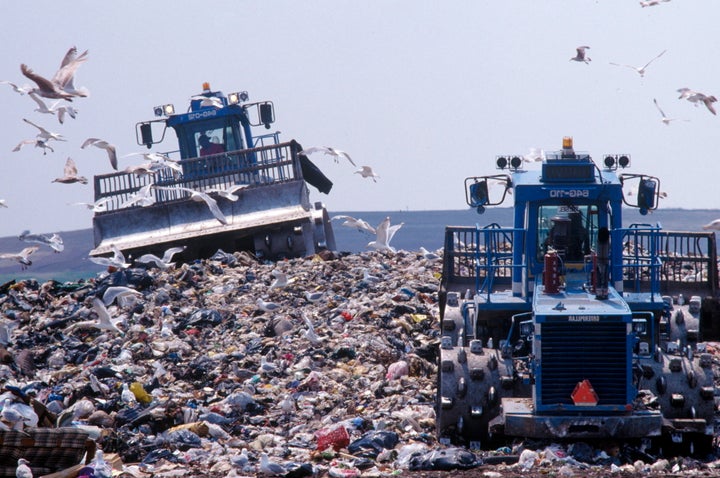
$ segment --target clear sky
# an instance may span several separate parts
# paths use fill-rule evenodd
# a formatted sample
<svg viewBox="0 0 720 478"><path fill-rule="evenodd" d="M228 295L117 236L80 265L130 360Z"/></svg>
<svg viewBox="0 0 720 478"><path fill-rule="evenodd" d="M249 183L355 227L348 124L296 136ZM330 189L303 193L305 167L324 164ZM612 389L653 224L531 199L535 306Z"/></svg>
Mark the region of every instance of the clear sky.
<svg viewBox="0 0 720 478"><path fill-rule="evenodd" d="M36 113L33 101L0 84L4 118L0 130L0 196L10 207L0 209L0 237L16 235L26 228L39 233L91 228L91 212L68 203L93 201L92 185L51 183L62 173L66 157L73 157L82 176L112 172L104 150L79 147L87 137L99 137L117 145L119 155L148 150L136 145L135 123L153 118L152 106L171 102L182 112L204 81L225 92L248 90L251 101L273 100L282 140L296 139L305 146L331 146L347 151L358 165L371 165L381 177L377 183L359 177L349 163L335 164L327 155L311 157L335 184L328 196L311 189L311 201L323 201L330 211L465 209L464 177L495 173L494 160L497 154L524 154L532 147L559 150L563 136L573 136L576 150L589 152L598 160L606 153L630 153L633 163L629 172L657 175L667 196L660 207L720 209L715 179L720 171L720 118L678 97L677 89L683 87L720 96L720 61L715 54L720 2L712 0L674 0L645 8L632 0L382 1L332 0L214 1L191 2L165 1L64 1L4 2L0 40L4 46L0 61L0 80L29 83L19 70L22 62L46 77L52 77L69 46L89 51L89 60L78 68L75 85L89 88L91 96L73 101L80 114L61 125L52 116ZM67 137L67 143L53 142L54 154L27 145L19 152L10 152L21 140L34 137L36 130L21 120L27 118ZM614 66L609 62L641 66L664 50L668 51L650 65L644 78L630 68ZM578 45L589 45L590 64L569 61ZM652 99L656 98L668 116L687 120L664 125ZM175 150L172 132L156 151ZM137 158L120 158L120 168L139 162Z"/></svg>

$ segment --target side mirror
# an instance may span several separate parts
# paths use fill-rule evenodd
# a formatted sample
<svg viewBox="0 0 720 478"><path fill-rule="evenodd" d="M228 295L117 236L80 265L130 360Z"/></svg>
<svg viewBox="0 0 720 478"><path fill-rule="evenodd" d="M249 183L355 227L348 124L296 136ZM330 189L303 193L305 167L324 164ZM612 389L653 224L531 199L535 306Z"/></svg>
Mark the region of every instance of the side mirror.
<svg viewBox="0 0 720 478"><path fill-rule="evenodd" d="M273 104L269 102L265 102L267 103L262 103L258 105L259 109L259 113L260 121L264 125L266 129L270 129L270 124L274 122L274 113Z"/></svg>
<svg viewBox="0 0 720 478"><path fill-rule="evenodd" d="M138 145L143 145L150 149L155 144L161 143L164 139L165 134L167 127L165 118L160 120L152 120L136 124L136 141ZM160 137L156 142L155 137L158 136Z"/></svg>
<svg viewBox="0 0 720 478"><path fill-rule="evenodd" d="M152 128L150 123L142 123L140 126L141 139L142 143L149 149L151 148L153 143Z"/></svg>
<svg viewBox="0 0 720 478"><path fill-rule="evenodd" d="M478 214L482 214L487 206L492 206L501 204L504 200L512 183L509 175L499 175L478 177L470 177L465 179L466 202L470 206L476 209ZM488 183L488 179L494 179L496 183L502 185L503 189L501 198L497 199L500 193L495 189L490 189Z"/></svg>
<svg viewBox="0 0 720 478"><path fill-rule="evenodd" d="M655 208L655 199L657 188L657 182L652 179L641 179L638 188L638 204L641 214L645 211L652 210Z"/></svg>
<svg viewBox="0 0 720 478"><path fill-rule="evenodd" d="M482 180L482 181L473 183L469 186L470 204L471 207L477 207L486 205L489 201L489 194L487 180Z"/></svg>
<svg viewBox="0 0 720 478"><path fill-rule="evenodd" d="M651 176L632 174L622 174L619 178L623 188L623 201L627 206L639 208L640 215L646 215L648 212L657 208L660 196L659 189L659 179ZM625 187L628 188L626 193Z"/></svg>

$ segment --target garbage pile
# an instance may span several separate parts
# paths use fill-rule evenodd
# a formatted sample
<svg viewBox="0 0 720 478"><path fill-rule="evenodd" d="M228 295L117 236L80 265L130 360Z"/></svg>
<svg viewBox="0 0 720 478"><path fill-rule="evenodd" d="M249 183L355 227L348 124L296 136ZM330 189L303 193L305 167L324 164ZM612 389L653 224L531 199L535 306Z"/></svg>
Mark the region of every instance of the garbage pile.
<svg viewBox="0 0 720 478"><path fill-rule="evenodd" d="M217 252L211 259L163 268L110 268L92 280L69 283L24 281L0 285L0 382L6 395L42 405L56 427L75 427L86 432L105 456L115 456L115 475L139 477L188 476L224 477L247 476L388 476L426 470L456 470L483 467L495 473L553 467L579 474L598 466L603 471L677 472L713 468L715 462L628 460L632 454L612 453L576 443L574 449L557 445L532 448L529 443L489 452L438 444L435 433L434 411L437 357L439 344L438 299L441 260L410 251L327 254L270 263L260 262L249 254ZM33 417L13 423L17 430L35 423Z"/></svg>

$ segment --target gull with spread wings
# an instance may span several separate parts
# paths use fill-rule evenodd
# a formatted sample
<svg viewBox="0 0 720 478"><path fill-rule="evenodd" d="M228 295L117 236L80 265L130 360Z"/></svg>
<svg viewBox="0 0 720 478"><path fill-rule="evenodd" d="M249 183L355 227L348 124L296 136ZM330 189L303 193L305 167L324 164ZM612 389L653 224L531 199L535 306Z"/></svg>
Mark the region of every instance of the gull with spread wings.
<svg viewBox="0 0 720 478"><path fill-rule="evenodd" d="M81 144L81 149L83 149L90 145L97 147L101 149L105 149L108 155L111 165L115 171L117 168L117 154L115 145L111 144L104 140L97 138L88 138Z"/></svg>
<svg viewBox="0 0 720 478"><path fill-rule="evenodd" d="M39 246L31 246L25 248L18 253L0 253L0 260L4 259L18 261L21 265L21 269L23 270L27 269L28 266L32 265L32 261L29 258L30 255L39 249Z"/></svg>
<svg viewBox="0 0 720 478"><path fill-rule="evenodd" d="M76 89L74 85L74 76L77 69L80 65L87 60L87 50L78 56L76 47L71 47L66 54L62 61L59 69L50 80L36 73L25 64L21 64L21 71L24 76L36 83L37 87L31 90L41 96L46 98L63 99L70 101L76 96L85 97L89 95L88 91L84 88Z"/></svg>
<svg viewBox="0 0 720 478"><path fill-rule="evenodd" d="M55 182L69 184L78 182L82 184L88 184L88 179L83 176L79 176L76 165L74 161L71 157L68 157L65 164L64 169L64 176L56 178L51 182Z"/></svg>
<svg viewBox="0 0 720 478"><path fill-rule="evenodd" d="M211 197L206 193L189 188L177 186L173 187L165 187L153 185L153 189L180 192L184 192L190 194L190 199L197 202L205 202L210 211L217 220L224 225L228 223L226 218L218 206L216 200Z"/></svg>
<svg viewBox="0 0 720 478"><path fill-rule="evenodd" d="M353 166L357 166L356 165L349 155L349 154L344 151L331 147L310 147L299 152L299 154L308 155L312 154L316 152L323 152L327 155L332 155L336 163L338 163L340 157L345 157Z"/></svg>
<svg viewBox="0 0 720 478"><path fill-rule="evenodd" d="M376 227L376 240L368 243L367 247L375 249L380 251L385 250L395 253L396 249L389 245L396 232L402 227L404 223L394 225L390 226L390 217L388 216Z"/></svg>
<svg viewBox="0 0 720 478"><path fill-rule="evenodd" d="M625 67L635 70L643 78L647 68L653 61L654 61L664 54L668 50L663 50L662 52L642 66L640 67L625 64L621 64L610 62L611 65Z"/></svg>

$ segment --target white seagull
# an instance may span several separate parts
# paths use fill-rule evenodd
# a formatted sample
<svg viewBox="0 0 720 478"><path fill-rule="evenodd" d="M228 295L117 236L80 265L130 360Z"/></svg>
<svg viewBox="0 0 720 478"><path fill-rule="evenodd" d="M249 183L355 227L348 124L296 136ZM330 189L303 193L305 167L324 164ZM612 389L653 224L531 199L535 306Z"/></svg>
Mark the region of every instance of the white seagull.
<svg viewBox="0 0 720 478"><path fill-rule="evenodd" d="M130 153L122 156L122 158L137 156L142 156L147 162L137 166L128 166L124 171L129 173L146 174L150 172L157 171L163 168L169 168L178 173L182 173L182 167L177 161L162 153Z"/></svg>
<svg viewBox="0 0 720 478"><path fill-rule="evenodd" d="M376 240L368 243L366 247L372 248L378 250L387 250L393 253L397 251L390 244L391 241L396 232L401 228L404 223L394 225L390 226L390 217L388 216L376 227Z"/></svg>
<svg viewBox="0 0 720 478"><path fill-rule="evenodd" d="M181 191L190 194L190 199L197 202L205 202L210 211L217 220L224 225L228 224L226 217L224 215L218 206L216 200L211 197L206 193L188 188L177 186L171 187L152 186L156 189L161 190L174 191L176 192Z"/></svg>
<svg viewBox="0 0 720 478"><path fill-rule="evenodd" d="M92 203L80 202L68 203L71 205L82 206L95 212L103 212L107 210L107 205L110 201L110 198L102 198Z"/></svg>
<svg viewBox="0 0 720 478"><path fill-rule="evenodd" d="M43 149L44 156L48 152L45 150L49 149L52 152L54 152L54 149L48 145L46 140L36 138L34 139L27 139L20 142L12 151L17 152L25 145L32 144L36 147L39 147Z"/></svg>
<svg viewBox="0 0 720 478"><path fill-rule="evenodd" d="M239 198L236 193L245 188L249 186L246 184L235 184L237 185L232 185L224 189L216 188L210 188L205 190L206 193L216 193L220 196L226 199L234 202L238 200Z"/></svg>
<svg viewBox="0 0 720 478"><path fill-rule="evenodd" d="M0 84L8 84L13 90L21 95L24 95L28 93L33 89L31 85L27 85L19 86L16 84L12 82L5 80L1 81L0 80Z"/></svg>
<svg viewBox="0 0 720 478"><path fill-rule="evenodd" d="M68 157L65 164L64 169L64 176L56 178L51 182L55 182L69 184L78 182L82 184L87 184L88 180L85 176L78 176L78 173L76 165L74 161L71 157Z"/></svg>
<svg viewBox="0 0 720 478"><path fill-rule="evenodd" d="M29 258L30 255L39 249L39 246L30 246L32 247L27 247L18 253L0 253L0 259L15 260L21 264L21 269L23 270L27 269L28 266L32 265L32 261Z"/></svg>
<svg viewBox="0 0 720 478"><path fill-rule="evenodd" d="M110 247L113 252L113 256L108 258L109 257L97 256L99 257L90 256L89 259L94 263L108 267L112 267L118 269L123 269L128 267L132 264L127 263L124 255L120 249L116 246L113 243Z"/></svg>
<svg viewBox="0 0 720 478"><path fill-rule="evenodd" d="M278 269L274 269L270 272L275 278L270 285L270 289L277 288L282 288L288 285L289 281L286 273L283 272Z"/></svg>
<svg viewBox="0 0 720 478"><path fill-rule="evenodd" d="M166 250L165 251L162 258L150 253L143 255L136 259L137 262L147 264L154 263L156 267L162 270L165 270L175 265L175 263L171 261L174 255L184 251L187 246L181 246L177 247L172 247Z"/></svg>
<svg viewBox="0 0 720 478"><path fill-rule="evenodd" d="M49 108L43 100L34 93L30 91L29 96L39 105L34 111L47 114L57 115L59 123L63 124L66 113L74 119L77 115L77 110L70 105L60 105L62 100L55 101Z"/></svg>
<svg viewBox="0 0 720 478"><path fill-rule="evenodd" d="M7 203L5 199L0 199L0 207L8 208L8 207Z"/></svg>
<svg viewBox="0 0 720 478"><path fill-rule="evenodd" d="M120 208L128 207L137 204L143 207L151 205L155 203L155 199L152 190L153 184L151 183L142 187L134 194L128 197L128 199L120 205Z"/></svg>
<svg viewBox="0 0 720 478"><path fill-rule="evenodd" d="M258 298L256 302L257 305L259 309L265 312L274 312L280 309L281 307L280 305L274 302L267 302L262 299L263 298Z"/></svg>
<svg viewBox="0 0 720 478"><path fill-rule="evenodd" d="M576 56L569 59L571 60L568 61L573 61L584 62L588 65L591 60L591 58L587 57L586 54L586 50L591 48L588 46L580 46L576 48Z"/></svg>
<svg viewBox="0 0 720 478"><path fill-rule="evenodd" d="M99 329L118 333L122 335L124 334L121 330L117 328L116 323L118 323L122 320L113 321L110 316L109 312L101 299L95 296L92 300L92 308L97 316L97 320L93 320L78 322L70 325L63 330L63 334L68 334L78 329L96 328Z"/></svg>
<svg viewBox="0 0 720 478"><path fill-rule="evenodd" d="M40 132L36 136L36 138L46 141L52 140L61 141L67 141L61 134L52 132L24 118L23 117L23 121L37 128Z"/></svg>
<svg viewBox="0 0 720 478"><path fill-rule="evenodd" d="M376 174L370 166L362 166L362 167L354 172L355 174L359 174L364 178L368 178L368 177L372 178L373 181L377 183L376 178L380 178L380 176Z"/></svg>
<svg viewBox="0 0 720 478"><path fill-rule="evenodd" d="M348 227L355 228L359 231L368 233L375 234L376 232L375 228L365 221L365 220L346 215L336 215L331 218L331 220L342 220L344 221L341 225Z"/></svg>
<svg viewBox="0 0 720 478"><path fill-rule="evenodd" d="M267 453L262 453L259 466L259 471L262 475L269 476L284 476L288 471L281 465L277 463L270 461Z"/></svg>
<svg viewBox="0 0 720 478"><path fill-rule="evenodd" d="M526 155L522 155L523 161L530 163L531 162L542 162L545 158L545 153L543 149L539 148L532 147Z"/></svg>
<svg viewBox="0 0 720 478"><path fill-rule="evenodd" d="M649 0L645 1L641 1L639 2L642 8L646 7L659 5L662 2L668 2L671 0Z"/></svg>
<svg viewBox="0 0 720 478"><path fill-rule="evenodd" d="M143 297L142 293L136 290L126 286L109 286L104 292L102 298L104 305L108 306L112 304L116 299L121 299L125 297L132 296Z"/></svg>
<svg viewBox="0 0 720 478"><path fill-rule="evenodd" d="M671 121L675 121L677 119L675 118L669 118L664 112L659 105L656 99L654 97L653 101L656 107L661 114L662 118L661 120L665 125L669 125ZM690 121L686 119L685 119L681 121Z"/></svg>
<svg viewBox="0 0 720 478"><path fill-rule="evenodd" d="M16 478L33 478L33 474L31 469L29 466L29 462L26 458L21 458L17 460L18 465L15 472Z"/></svg>
<svg viewBox="0 0 720 478"><path fill-rule="evenodd" d="M345 158L354 166L356 165L347 152L331 147L310 147L299 152L299 154L303 154L307 156L316 152L323 152L327 155L332 155L336 163L339 163L339 159L341 156Z"/></svg>
<svg viewBox="0 0 720 478"><path fill-rule="evenodd" d="M58 253L64 251L64 244L62 238L56 232L51 235L45 234L31 234L29 230L24 230L18 237L19 240L26 242L44 244L48 246Z"/></svg>
<svg viewBox="0 0 720 478"><path fill-rule="evenodd" d="M111 144L104 140L97 138L87 138L82 144L80 149L83 149L90 145L97 147L101 149L105 149L108 155L111 165L115 171L117 168L117 154L115 145Z"/></svg>
<svg viewBox="0 0 720 478"><path fill-rule="evenodd" d="M694 91L688 88L681 88L677 90L680 94L679 99L686 99L691 102L697 107L701 101L713 115L716 115L716 111L713 106L712 103L716 102L717 100L715 96L709 96L699 92Z"/></svg>
<svg viewBox="0 0 720 478"><path fill-rule="evenodd" d="M631 65L614 63L610 62L611 65L618 66L622 66L630 68L634 70L643 78L646 70L646 69L651 63L664 54L668 50L664 50L659 54L653 58L644 65L640 67L636 67Z"/></svg>
<svg viewBox="0 0 720 478"><path fill-rule="evenodd" d="M704 224L703 229L708 230L720 230L720 219L716 219L705 225Z"/></svg>

